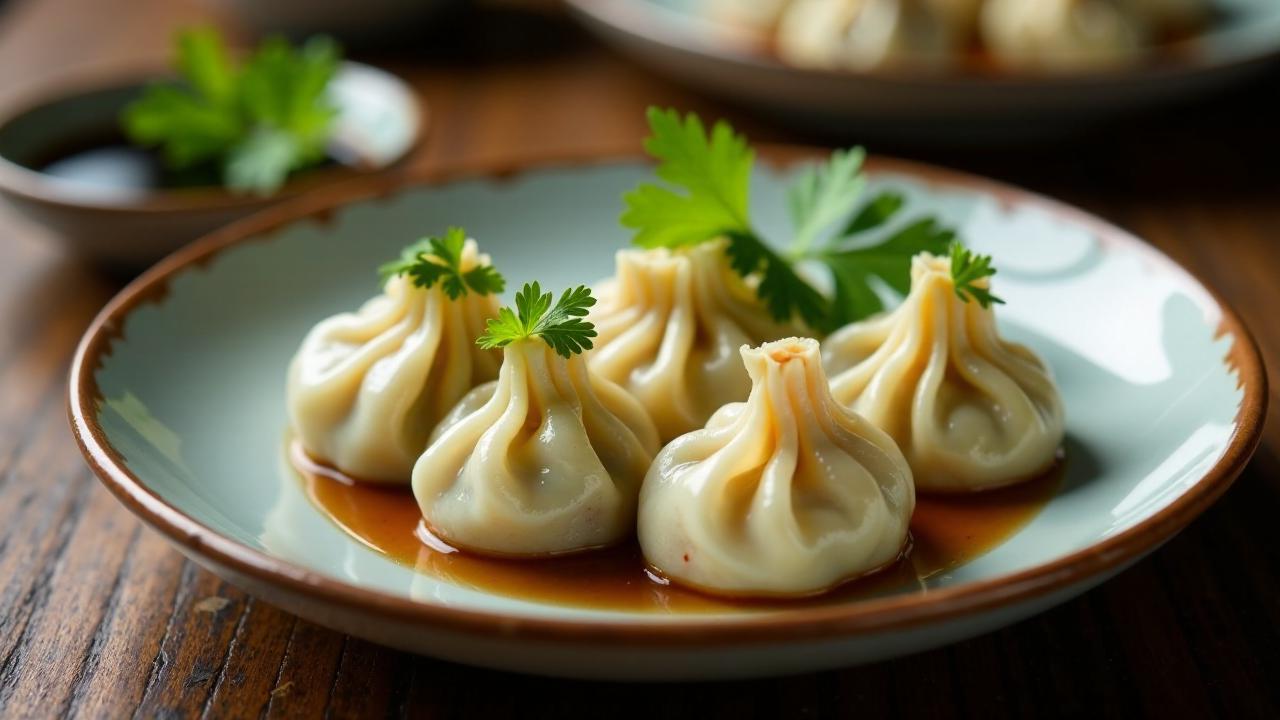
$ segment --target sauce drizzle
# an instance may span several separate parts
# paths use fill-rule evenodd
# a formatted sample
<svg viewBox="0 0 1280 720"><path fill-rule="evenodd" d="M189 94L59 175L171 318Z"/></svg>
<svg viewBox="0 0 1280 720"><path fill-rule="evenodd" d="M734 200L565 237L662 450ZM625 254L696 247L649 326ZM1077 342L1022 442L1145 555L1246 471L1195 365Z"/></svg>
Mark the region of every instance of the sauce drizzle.
<svg viewBox="0 0 1280 720"><path fill-rule="evenodd" d="M334 469L311 460L295 442L289 449L290 463L298 473L309 501L336 525L362 544L422 573L456 585L522 599L598 609L637 611L722 611L735 608L767 609L836 604L919 589L927 578L965 564L1003 542L1036 516L1058 490L1062 475L1061 461L1042 477L1007 488L968 495L919 495L911 526L911 550L896 563L876 573L845 584L817 597L798 599L758 600L714 597L670 583L647 568L637 542L633 540L613 548L572 555L532 560L491 558L458 551L430 533L421 521L420 509L407 486L392 487L355 481Z"/></svg>

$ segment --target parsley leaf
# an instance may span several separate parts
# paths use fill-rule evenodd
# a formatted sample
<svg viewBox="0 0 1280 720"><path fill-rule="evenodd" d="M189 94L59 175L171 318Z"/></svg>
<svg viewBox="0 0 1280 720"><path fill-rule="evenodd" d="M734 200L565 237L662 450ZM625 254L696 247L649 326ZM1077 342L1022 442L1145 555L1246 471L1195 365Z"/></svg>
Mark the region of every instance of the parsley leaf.
<svg viewBox="0 0 1280 720"><path fill-rule="evenodd" d="M180 32L176 40L176 68L183 77L180 83L155 83L125 109L120 119L125 133L134 144L160 148L167 165L176 170L206 164L218 164L224 184L235 190L267 194L279 188L289 173L322 161L335 112L324 93L339 64L338 46L326 38L313 38L297 51L281 38L269 38L239 68L233 63L218 33L209 27Z"/></svg>
<svg viewBox="0 0 1280 720"><path fill-rule="evenodd" d="M827 333L837 327L831 324L826 299L798 275L787 261L754 235L747 233L729 233L729 245L725 249L731 267L739 276L747 277L759 272L760 280L756 293L769 310L772 317L780 321L788 319L797 314L815 329Z"/></svg>
<svg viewBox="0 0 1280 720"><path fill-rule="evenodd" d="M890 220L902 207L906 203L903 195L894 191L884 191L866 203L852 218L841 232L839 237L846 238L871 230L881 226Z"/></svg>
<svg viewBox="0 0 1280 720"><path fill-rule="evenodd" d="M644 148L658 161L657 175L678 189L645 183L625 195L621 224L636 231L632 241L638 246L678 248L727 236L726 254L732 269L742 277L757 277L756 294L776 320L785 322L797 316L818 332L826 332L884 309L870 281L875 277L902 293L909 291L911 257L922 250L942 254L955 234L928 217L914 221L875 245L862 242L851 248L841 242L885 225L905 206L905 198L898 192L884 191L858 207L867 183L862 168L866 153L859 147L835 152L827 162L802 173L788 191L789 210L795 234L788 252L778 253L752 227L749 212L749 182L755 155L744 139L721 120L707 133L701 120L692 112L682 118L675 110L649 109L648 118L651 133ZM796 272L795 263L813 259L827 266L834 281L835 294L829 300ZM814 248L815 240L839 227L821 248Z"/></svg>
<svg viewBox="0 0 1280 720"><path fill-rule="evenodd" d="M898 293L905 295L910 289L910 266L912 257L922 251L939 255L944 254L955 236L954 232L942 226L933 218L924 218L907 225L879 243L842 250L826 250L821 257L831 272L835 288L832 323L836 328L884 310L884 304L869 282L872 277L878 278Z"/></svg>
<svg viewBox="0 0 1280 720"><path fill-rule="evenodd" d="M723 121L716 122L709 135L697 115L690 113L682 120L678 111L649 108L647 115L652 134L645 142L645 150L658 160L657 175L663 180L686 191L682 194L656 184L643 184L623 196L626 208L621 218L622 226L637 230L633 243L643 247L678 247L706 241L729 232L750 230L748 215L750 175L755 155L744 138Z"/></svg>
<svg viewBox="0 0 1280 720"><path fill-rule="evenodd" d="M637 231L632 242L643 247L678 248L728 236L726 251L731 267L741 276L761 274L757 293L775 319L787 320L797 313L814 327L825 326L825 299L798 276L787 261L766 245L751 227L749 216L749 183L755 155L741 135L736 134L728 124L720 120L708 133L698 116L691 113L682 118L677 111L650 108L647 115L652 134L645 142L646 150L658 160L657 176L685 191L683 195L660 185L644 184L623 196L626 207L620 223ZM811 203L811 198L800 198L801 203Z"/></svg>
<svg viewBox="0 0 1280 720"><path fill-rule="evenodd" d="M963 301L975 300L984 308L988 308L992 304L1004 304L1003 300L991 293L987 287L975 285L977 281L996 275L997 270L990 266L991 256L977 255L966 249L958 241L950 245L950 268L956 294Z"/></svg>
<svg viewBox="0 0 1280 720"><path fill-rule="evenodd" d="M553 293L543 293L538 282L525 284L515 297L516 312L507 307L501 308L497 317L488 320L485 332L477 339L477 344L486 349L504 347L516 340L539 337L561 356L568 358L593 346L591 339L597 335L593 324L583 319L596 301L587 287L581 286L564 291L559 300L552 306Z"/></svg>
<svg viewBox="0 0 1280 720"><path fill-rule="evenodd" d="M848 150L834 152L829 161L820 167L807 169L789 188L788 201L795 234L792 244L792 253L799 255L805 253L821 231L848 215L864 189L867 180L860 172L866 153L859 146Z"/></svg>
<svg viewBox="0 0 1280 720"><path fill-rule="evenodd" d="M398 259L384 264L378 270L383 285L394 276L408 275L416 287L432 288L437 282L450 298L456 300L471 291L479 295L498 294L505 288L505 279L492 265L478 265L464 272L462 268L462 255L466 239L466 231L457 227L449 227L443 237L427 237L405 248Z"/></svg>

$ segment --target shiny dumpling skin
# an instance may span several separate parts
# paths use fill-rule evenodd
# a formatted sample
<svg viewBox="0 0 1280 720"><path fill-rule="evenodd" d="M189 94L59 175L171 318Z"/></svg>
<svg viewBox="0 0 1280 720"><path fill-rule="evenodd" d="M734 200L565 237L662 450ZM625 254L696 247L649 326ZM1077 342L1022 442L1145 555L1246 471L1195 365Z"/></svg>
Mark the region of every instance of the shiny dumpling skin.
<svg viewBox="0 0 1280 720"><path fill-rule="evenodd" d="M1136 57L1145 41L1148 29L1141 18L1131 11L1129 4L1110 0L988 0L983 8L980 20L981 36L987 48L998 61L1015 68L1074 71L1111 67L1131 61Z"/></svg>
<svg viewBox="0 0 1280 720"><path fill-rule="evenodd" d="M743 347L740 353L754 383L748 400L725 406L702 428L675 439L660 452L646 478L640 496L638 535L647 562L667 578L708 592L734 596L799 596L817 593L896 561L904 547L915 502L911 471L892 439L865 419L835 402L829 391L816 340L790 338L754 348Z"/></svg>
<svg viewBox="0 0 1280 720"><path fill-rule="evenodd" d="M784 13L778 27L777 44L779 54L787 61L801 66L866 71L893 65L935 66L948 62L964 40L965 30L952 19L963 17L964 10L957 1L948 4L941 0L796 0Z"/></svg>
<svg viewBox="0 0 1280 720"><path fill-rule="evenodd" d="M956 297L948 261L924 253L913 260L911 291L900 307L889 313L841 329L822 342L834 397L892 435L911 465L917 489L929 491L968 491L1001 486L1039 476L1054 463L1064 435L1063 404L1048 366L1032 350L999 337L993 309Z"/></svg>
<svg viewBox="0 0 1280 720"><path fill-rule="evenodd" d="M381 296L372 299L356 312L340 314L320 322L308 333L288 370L287 408L294 433L309 455L364 481L408 485L413 467L437 422L474 386L497 377L500 354L476 347L475 340L484 330L487 319L498 315L497 297L469 294L451 301L438 286L429 289L416 287L406 277L389 279ZM475 243L469 240L463 250L464 269L489 261L477 252Z"/></svg>
<svg viewBox="0 0 1280 720"><path fill-rule="evenodd" d="M542 556L601 547L622 541L633 533L638 490L658 446L657 433L642 406L618 385L589 372L581 355L566 360L536 338L508 344L497 381L474 389L439 426L431 443L414 466L412 487L427 526L445 542L474 552L504 556Z"/></svg>
<svg viewBox="0 0 1280 720"><path fill-rule="evenodd" d="M652 416L663 442L703 425L713 412L726 403L745 399L752 386L738 356L738 347L796 334L796 326L775 322L747 284L727 266L722 240L678 251L625 249L617 253L616 276L598 290L599 301L589 316L598 334L588 360L591 371L626 387Z"/></svg>

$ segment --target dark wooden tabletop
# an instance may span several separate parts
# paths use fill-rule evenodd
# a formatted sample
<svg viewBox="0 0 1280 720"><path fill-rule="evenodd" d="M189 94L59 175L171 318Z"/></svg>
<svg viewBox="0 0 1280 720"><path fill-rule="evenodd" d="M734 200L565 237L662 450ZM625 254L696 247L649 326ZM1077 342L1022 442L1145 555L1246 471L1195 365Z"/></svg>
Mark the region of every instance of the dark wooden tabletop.
<svg viewBox="0 0 1280 720"><path fill-rule="evenodd" d="M949 648L881 664L805 676L740 683L646 686L570 682L501 674L404 654L310 624L255 599L191 564L138 522L102 488L80 458L65 422L65 379L73 346L94 313L120 286L54 246L42 231L0 208L0 716L451 716L605 714L627 707L662 716L916 715L998 717L1052 714L1280 716L1280 429L1271 421L1256 457L1224 499L1166 546L1105 585L1037 618ZM1145 237L1218 288L1252 327L1272 368L1280 345L1280 142L1279 74L1199 104L1128 119L1079 136L1021 147L944 149L871 139L873 149L986 173L1081 205ZM755 139L820 142L677 87L609 53L556 16L498 14L499 23L453 33L448 44L371 58L410 78L431 104L433 129L417 164L634 145L642 135L642 108L654 102L728 116ZM7 3L0 18L0 98L10 99L65 66L164 52L171 28L208 17L220 4L170 1L27 0Z"/></svg>

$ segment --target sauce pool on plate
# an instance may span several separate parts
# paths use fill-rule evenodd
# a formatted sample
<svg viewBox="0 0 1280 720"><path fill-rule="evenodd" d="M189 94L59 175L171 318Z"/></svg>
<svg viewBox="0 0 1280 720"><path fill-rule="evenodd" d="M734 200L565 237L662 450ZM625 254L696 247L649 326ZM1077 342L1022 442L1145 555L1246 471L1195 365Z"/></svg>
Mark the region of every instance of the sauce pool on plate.
<svg viewBox="0 0 1280 720"><path fill-rule="evenodd" d="M910 527L912 541L908 552L895 564L815 597L799 599L753 600L715 597L669 583L653 574L646 566L636 541L613 548L545 559L498 559L458 551L432 535L423 524L420 510L409 488L356 482L333 469L312 461L296 442L289 447L290 463L298 474L310 501L342 530L366 546L416 570L452 584L523 599L608 610L653 611L719 611L735 608L793 607L843 603L919 588L925 579L961 565L999 545L1037 515L1057 491L1062 477L1062 462L1040 478L1007 488L969 495L919 495Z"/></svg>

